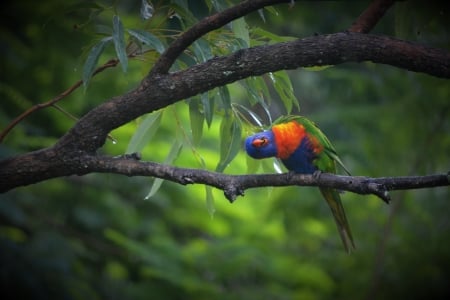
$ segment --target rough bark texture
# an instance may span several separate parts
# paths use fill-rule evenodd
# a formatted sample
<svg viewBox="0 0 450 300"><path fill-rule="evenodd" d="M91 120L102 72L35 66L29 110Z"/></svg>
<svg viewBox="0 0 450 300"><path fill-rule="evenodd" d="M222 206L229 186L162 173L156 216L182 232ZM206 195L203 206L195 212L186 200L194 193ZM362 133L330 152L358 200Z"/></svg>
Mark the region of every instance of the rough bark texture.
<svg viewBox="0 0 450 300"><path fill-rule="evenodd" d="M185 48L203 34L249 12L269 4L283 1L264 1L245 1L196 25L185 33L166 52L137 88L123 95L115 97L90 111L52 147L0 161L0 193L17 187L39 182L52 178L71 175L81 175L93 172L107 172L124 174L124 161L115 167L91 163L99 160L95 153L104 143L107 136L110 131L142 115L168 106L178 101L229 83L251 76L256 76L280 70L314 66L336 65L344 63L369 61L381 64L386 64L414 72L421 72L437 77L450 78L450 52L383 36L351 32L344 32L310 37L289 42L243 49L227 56L214 58L206 62L175 73L167 73L168 67ZM363 22L375 13L365 13L358 19L365 29L360 31L370 30L384 11L368 24ZM128 175L139 175L139 162L135 160L128 160ZM392 1L373 1L375 3L388 5ZM145 176L160 176L156 170ZM177 181L166 174L164 178ZM212 173L201 173L209 177ZM120 163L117 159L111 163Z"/></svg>

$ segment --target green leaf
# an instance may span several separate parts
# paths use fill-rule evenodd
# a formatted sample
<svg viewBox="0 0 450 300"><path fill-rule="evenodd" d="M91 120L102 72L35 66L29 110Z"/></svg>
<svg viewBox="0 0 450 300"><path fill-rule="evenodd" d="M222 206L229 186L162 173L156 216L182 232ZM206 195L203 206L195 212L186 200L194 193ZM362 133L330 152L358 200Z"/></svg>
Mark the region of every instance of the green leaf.
<svg viewBox="0 0 450 300"><path fill-rule="evenodd" d="M255 123L259 129L263 129L263 125L262 121L258 115L254 112L248 108L238 103L233 103L233 110L236 116L238 116L240 120L246 121L245 122L245 123L253 127ZM251 119L251 121L249 120L248 115Z"/></svg>
<svg viewBox="0 0 450 300"><path fill-rule="evenodd" d="M83 73L82 78L84 87L87 88L88 85L97 65L100 56L104 50L107 44L111 42L112 41L112 37L107 37L105 38L104 38L98 43L94 45L88 55L85 63L83 67Z"/></svg>
<svg viewBox="0 0 450 300"><path fill-rule="evenodd" d="M194 97L189 103L189 109L190 121L193 143L194 145L198 145L201 139L203 131L203 125L205 118L204 114L201 113L199 104L200 98L198 97Z"/></svg>
<svg viewBox="0 0 450 300"><path fill-rule="evenodd" d="M193 46L193 51L195 55L197 62L204 62L212 58L213 57L211 49L209 43L204 40L205 39L200 39L193 43L192 48Z"/></svg>
<svg viewBox="0 0 450 300"><path fill-rule="evenodd" d="M212 126L211 125L214 113L214 102L212 98L210 100L209 93L210 92L205 92L200 96L203 107L203 111L208 127Z"/></svg>
<svg viewBox="0 0 450 300"><path fill-rule="evenodd" d="M170 151L168 155L164 161L164 164L172 164L172 163L179 155L182 148L183 143L181 141L177 140L176 140L174 144L172 146ZM145 200L147 200L156 194L159 189L164 181L164 179L160 178L155 178L155 179L149 192L145 198Z"/></svg>
<svg viewBox="0 0 450 300"><path fill-rule="evenodd" d="M274 87L285 107L288 114L290 114L294 104L298 110L300 108L299 104L293 92L293 87L287 72L283 71L277 71L279 72L269 73L269 76L271 79Z"/></svg>
<svg viewBox="0 0 450 300"><path fill-rule="evenodd" d="M243 17L236 20L231 23L233 32L236 37L241 40L245 43L244 47L249 47L250 43L250 39L249 34L247 23L246 23L244 18Z"/></svg>
<svg viewBox="0 0 450 300"><path fill-rule="evenodd" d="M284 168L279 160L275 158L272 159L262 160L261 161L261 166L263 170L264 173L275 173L273 172L279 173L283 173L285 169Z"/></svg>
<svg viewBox="0 0 450 300"><path fill-rule="evenodd" d="M215 10L218 12L225 10L227 7L228 9L228 3L227 5L226 1L222 0L212 0L212 5L213 5Z"/></svg>
<svg viewBox="0 0 450 300"><path fill-rule="evenodd" d="M134 29L129 29L127 30L130 35L134 37L141 42L155 49L158 53L162 54L165 50L165 48L162 42L154 35L144 30Z"/></svg>
<svg viewBox="0 0 450 300"><path fill-rule="evenodd" d="M269 98L270 94L265 81L264 81L263 77L250 77L243 80L242 79L239 83L243 85L249 96L249 101L251 105L260 104L265 103L264 99L265 97Z"/></svg>
<svg viewBox="0 0 450 300"><path fill-rule="evenodd" d="M222 86L218 88L219 92L218 93L219 99L220 99L222 104L222 108L225 109L226 112L229 112L231 109L231 99L228 87L226 86Z"/></svg>
<svg viewBox="0 0 450 300"><path fill-rule="evenodd" d="M149 142L156 132L159 127L162 115L162 111L158 111L153 113L146 116L144 120L139 126L135 133L131 139L126 151L126 153L130 153L137 152L141 151Z"/></svg>
<svg viewBox="0 0 450 300"><path fill-rule="evenodd" d="M264 11L263 9L259 9L258 12L259 15L263 22L266 23L265 14L264 16Z"/></svg>
<svg viewBox="0 0 450 300"><path fill-rule="evenodd" d="M143 20L147 20L151 18L153 16L154 10L153 6L145 0L142 0L141 3L140 13L141 17Z"/></svg>
<svg viewBox="0 0 450 300"><path fill-rule="evenodd" d="M228 117L223 117L220 128L220 160L216 168L216 172L223 172L224 170L237 154L241 147L241 128L240 124L232 114Z"/></svg>
<svg viewBox="0 0 450 300"><path fill-rule="evenodd" d="M207 210L212 218L215 212L214 197L213 198L212 187L207 185L205 187L206 200L206 204Z"/></svg>
<svg viewBox="0 0 450 300"><path fill-rule="evenodd" d="M258 160L251 157L247 155L246 156L247 174L255 174L258 170L260 168L262 160Z"/></svg>
<svg viewBox="0 0 450 300"><path fill-rule="evenodd" d="M127 72L128 61L128 57L126 51L126 47L124 33L124 28L122 23L117 15L113 15L113 39L116 52L118 58L121 64L123 72Z"/></svg>
<svg viewBox="0 0 450 300"><path fill-rule="evenodd" d="M322 66L317 66L307 67L303 67L304 70L317 72L318 71L322 71L329 68L335 66L333 65L324 65Z"/></svg>
<svg viewBox="0 0 450 300"><path fill-rule="evenodd" d="M257 27L258 28L252 28L251 32L252 34L263 38L269 42L269 44L292 41L299 39L297 37L283 36L278 35Z"/></svg>
<svg viewBox="0 0 450 300"><path fill-rule="evenodd" d="M182 0L172 0L170 6L169 4L170 9L172 9L175 13L170 17L176 17L179 21L181 25L182 29L184 29L188 26L194 24L198 21L197 19L192 12L189 6L188 1Z"/></svg>
<svg viewBox="0 0 450 300"><path fill-rule="evenodd" d="M279 14L277 10L272 6L265 6L264 9L271 13L275 16L278 16Z"/></svg>

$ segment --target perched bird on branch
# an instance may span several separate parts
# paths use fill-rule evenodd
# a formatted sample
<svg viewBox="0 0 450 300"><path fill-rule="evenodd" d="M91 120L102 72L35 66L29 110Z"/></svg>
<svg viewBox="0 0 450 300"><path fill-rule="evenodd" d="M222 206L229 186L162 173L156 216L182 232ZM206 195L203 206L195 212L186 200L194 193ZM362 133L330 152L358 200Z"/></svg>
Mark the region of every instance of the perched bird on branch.
<svg viewBox="0 0 450 300"><path fill-rule="evenodd" d="M245 144L246 151L248 155L256 159L275 157L280 159L287 169L296 173L307 174L321 174L318 172L336 173L336 162L348 173L349 173L337 155L335 149L327 138L317 126L313 122L302 116L287 116L278 119L270 129L250 136L246 139ZM350 252L355 246L350 229L340 197L339 192L333 188L320 187L320 191L327 202L331 210L337 225L340 236L347 252Z"/></svg>

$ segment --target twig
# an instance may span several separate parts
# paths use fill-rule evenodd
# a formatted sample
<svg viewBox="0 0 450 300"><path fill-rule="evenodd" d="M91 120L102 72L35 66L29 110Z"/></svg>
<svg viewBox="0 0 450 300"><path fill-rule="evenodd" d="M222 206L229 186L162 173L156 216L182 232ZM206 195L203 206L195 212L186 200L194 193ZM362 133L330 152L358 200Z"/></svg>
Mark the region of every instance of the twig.
<svg viewBox="0 0 450 300"><path fill-rule="evenodd" d="M37 111L51 106L55 106L55 104L69 95L78 88L82 85L83 81L79 80L73 85L65 91L59 95L52 99L46 102L37 104L30 108L25 111L17 117L11 122L10 122L4 130L0 132L0 144L8 133L19 123L24 119L33 113ZM107 62L98 68L94 71L93 76L106 69L115 66L119 63L118 59L112 59ZM61 111L58 107L54 107L57 109Z"/></svg>

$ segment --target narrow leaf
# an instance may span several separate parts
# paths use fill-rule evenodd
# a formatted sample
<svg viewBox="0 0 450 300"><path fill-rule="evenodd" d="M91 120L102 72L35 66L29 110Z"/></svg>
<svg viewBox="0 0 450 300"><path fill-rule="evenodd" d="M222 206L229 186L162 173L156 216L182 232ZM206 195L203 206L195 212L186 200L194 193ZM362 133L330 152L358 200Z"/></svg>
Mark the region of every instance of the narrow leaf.
<svg viewBox="0 0 450 300"><path fill-rule="evenodd" d="M147 20L151 18L153 16L154 10L153 6L145 0L142 0L141 3L140 13L141 17L143 20Z"/></svg>
<svg viewBox="0 0 450 300"><path fill-rule="evenodd" d="M162 111L158 111L153 113L146 116L144 120L139 126L131 139L126 151L126 153L130 153L137 152L141 151L149 142L156 132L159 127L162 115Z"/></svg>
<svg viewBox="0 0 450 300"><path fill-rule="evenodd" d="M126 51L125 39L124 34L124 28L122 23L117 15L116 14L113 18L113 39L117 56L121 64L123 72L126 72L127 70L128 63L128 59Z"/></svg>
<svg viewBox="0 0 450 300"><path fill-rule="evenodd" d="M263 22L266 23L266 21L263 9L259 9L258 12L259 15Z"/></svg>
<svg viewBox="0 0 450 300"><path fill-rule="evenodd" d="M269 42L269 44L277 43L282 42L286 42L293 41L298 39L298 37L283 36L272 33L261 28L257 27L252 29L252 34L259 36L263 38Z"/></svg>
<svg viewBox="0 0 450 300"><path fill-rule="evenodd" d="M211 125L214 113L214 103L213 99L210 99L209 94L210 93L206 92L200 95L203 107L203 111L208 127L212 126Z"/></svg>
<svg viewBox="0 0 450 300"><path fill-rule="evenodd" d="M173 161L177 158L178 158L180 152L182 148L182 144L183 143L178 140L176 140L174 144L172 146L170 151L168 155L164 161L164 164L172 164ZM164 181L164 179L160 178L155 178L155 179L149 192L145 198L145 200L147 200L156 194Z"/></svg>
<svg viewBox="0 0 450 300"><path fill-rule="evenodd" d="M212 218L215 212L214 197L213 198L212 187L207 185L205 186L206 200L206 204L207 210Z"/></svg>
<svg viewBox="0 0 450 300"><path fill-rule="evenodd" d="M197 22L198 21L197 19L192 12L187 0L171 0L170 8L174 13L169 17L171 18L176 17L179 21L181 23L182 29L186 29L186 24L193 24Z"/></svg>
<svg viewBox="0 0 450 300"><path fill-rule="evenodd" d="M211 49L209 43L207 43L204 39L200 39L193 43L192 48L193 46L193 51L197 60L197 62L204 62L212 58L213 57Z"/></svg>
<svg viewBox="0 0 450 300"><path fill-rule="evenodd" d="M236 109L235 109L235 113L243 120L248 124L254 126L254 124L256 124L258 128L262 129L264 127L262 121L258 115L254 112L248 108L240 104L234 102L233 107L233 108L237 108L237 112ZM252 122L250 122L246 116L248 115L251 118ZM242 110L245 114L245 117L242 112Z"/></svg>
<svg viewBox="0 0 450 300"><path fill-rule="evenodd" d="M261 165L262 160L258 160L250 157L251 156L246 155L247 173L248 174L254 174L257 172Z"/></svg>
<svg viewBox="0 0 450 300"><path fill-rule="evenodd" d="M189 105L189 109L190 121L193 143L194 145L198 145L202 137L204 120L205 120L204 114L201 113L199 103L200 99L197 97L190 100Z"/></svg>
<svg viewBox="0 0 450 300"><path fill-rule="evenodd" d="M239 82L243 85L247 92L249 96L248 98L251 105L254 105L258 103L263 103L265 97L270 97L270 94L266 84L263 78L261 77L250 77L248 78Z"/></svg>
<svg viewBox="0 0 450 300"><path fill-rule="evenodd" d="M277 10L272 6L265 6L264 9L271 13L275 16L278 16L279 14Z"/></svg>
<svg viewBox="0 0 450 300"><path fill-rule="evenodd" d="M318 71L322 71L334 66L335 65L325 65L321 66L317 66L307 67L303 67L304 70L317 72Z"/></svg>
<svg viewBox="0 0 450 300"><path fill-rule="evenodd" d="M273 167L277 174L278 173L280 174L283 173L283 169L281 161L278 159L274 159L273 162Z"/></svg>
<svg viewBox="0 0 450 300"><path fill-rule="evenodd" d="M105 38L104 38L98 43L93 46L89 54L83 67L83 73L82 78L84 87L87 88L88 85L97 65L99 58L106 46L106 45L112 41L112 37L107 37Z"/></svg>
<svg viewBox="0 0 450 300"><path fill-rule="evenodd" d="M212 0L212 5L213 3L214 9L218 12L219 12L226 9L228 6L228 4L223 0Z"/></svg>
<svg viewBox="0 0 450 300"><path fill-rule="evenodd" d="M143 30L135 29L129 29L127 30L129 34L137 39L141 42L155 49L160 54L164 52L165 48L163 44L156 36L149 32Z"/></svg>
<svg viewBox="0 0 450 300"><path fill-rule="evenodd" d="M218 93L222 104L222 108L226 110L227 112L231 110L231 99L228 87L226 86L223 86L219 87L219 93Z"/></svg>
<svg viewBox="0 0 450 300"><path fill-rule="evenodd" d="M231 23L232 25L232 30L235 35L238 39L240 39L245 42L245 47L249 47L250 43L250 39L249 34L247 23L246 23L244 18L239 18Z"/></svg>
<svg viewBox="0 0 450 300"><path fill-rule="evenodd" d="M294 94L292 84L288 75L286 71L280 71L269 74L272 81L274 87L285 107L288 115L292 110L294 104L298 110L299 108L299 104Z"/></svg>
<svg viewBox="0 0 450 300"><path fill-rule="evenodd" d="M237 154L241 147L241 128L240 123L232 116L229 117L224 117L222 120L220 130L220 160L216 168L216 172L223 172L224 170Z"/></svg>

